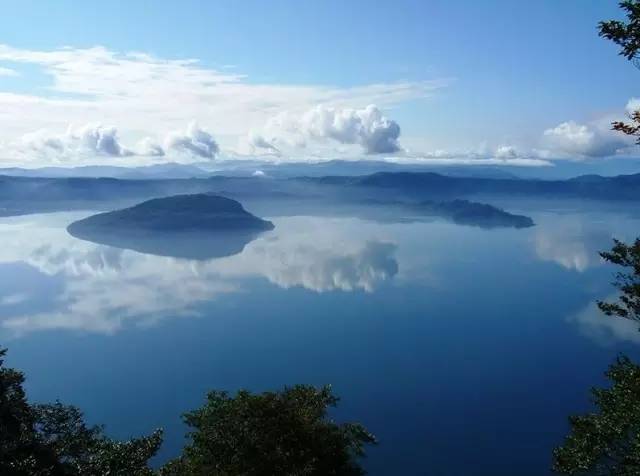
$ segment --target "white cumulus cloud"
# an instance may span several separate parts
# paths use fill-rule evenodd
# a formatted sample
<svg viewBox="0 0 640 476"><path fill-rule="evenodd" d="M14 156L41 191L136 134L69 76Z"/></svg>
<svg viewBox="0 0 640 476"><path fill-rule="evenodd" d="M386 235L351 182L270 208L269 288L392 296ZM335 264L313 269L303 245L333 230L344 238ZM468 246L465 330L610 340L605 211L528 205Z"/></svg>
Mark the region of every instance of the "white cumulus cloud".
<svg viewBox="0 0 640 476"><path fill-rule="evenodd" d="M632 97L628 102L626 106L626 111L630 114L631 114L636 111L640 110L640 98Z"/></svg>
<svg viewBox="0 0 640 476"><path fill-rule="evenodd" d="M305 146L309 142L321 142L332 141L346 145L360 145L366 154L396 153L402 150L398 142L401 130L397 122L383 115L378 106L370 105L361 109L328 107L323 105L319 105L300 115L294 115L283 113L276 115L267 122L262 133L251 132L250 137L250 142L252 146L273 151L278 149L279 144L297 147Z"/></svg>
<svg viewBox="0 0 640 476"><path fill-rule="evenodd" d="M219 151L218 145L211 134L198 126L196 122L191 122L185 130L181 131L175 131L168 134L165 140L165 149L191 154L202 158L213 159Z"/></svg>
<svg viewBox="0 0 640 476"><path fill-rule="evenodd" d="M15 143L19 137L35 130L61 131L69 124L82 124L95 117L105 124L117 124L126 139L136 142L146 136L159 137L160 131L175 131L194 119L204 128L212 128L215 123L216 142L223 148L232 148L240 141L245 145L248 130L259 128L278 112L287 111L298 116L319 104L335 108L360 108L373 103L383 107L393 106L403 102L430 97L450 83L448 79L365 84L347 88L339 88L318 84L305 85L261 83L242 74L216 70L193 59L167 59L140 53L114 51L103 47L81 48L67 47L50 50L22 49L0 44L0 60L26 66L51 81L40 88L26 92L16 92L0 89L0 141L6 144ZM4 148L1 159L5 163L18 165L33 158L20 150ZM191 150L191 155L214 155L212 146L196 146L187 139L181 142ZM127 163L136 164L142 162L134 155ZM389 148L394 141L386 142L383 137L379 142ZM375 135L365 142L373 144ZM45 165L47 157L38 161Z"/></svg>
<svg viewBox="0 0 640 476"><path fill-rule="evenodd" d="M96 123L90 123L77 127L69 126L65 134L57 134L42 130L25 134L19 139L18 143L20 148L46 155L68 156L77 155L104 156L109 157L124 157L132 155L132 152L122 145L119 140L117 127L111 126L106 126Z"/></svg>
<svg viewBox="0 0 640 476"><path fill-rule="evenodd" d="M46 130L40 130L24 134L17 140L9 145L27 155L35 155L60 160L86 159L104 157L120 158L136 156L143 157L164 157L170 155L177 156L184 155L193 158L214 159L219 151L219 147L212 134L192 121L183 130L175 130L166 134L163 145L157 140L150 136L143 137L131 148L124 146L119 137L119 129L114 126L107 126L96 123L90 123L79 127L69 126L65 133L57 133Z"/></svg>
<svg viewBox="0 0 640 476"><path fill-rule="evenodd" d="M555 127L545 130L543 135L545 144L550 148L552 153L564 154L573 157L602 157L611 156L628 147L628 143L623 136L607 130L603 130L593 125L580 124L573 121L568 121L560 124Z"/></svg>
<svg viewBox="0 0 640 476"><path fill-rule="evenodd" d="M500 159L515 159L521 156L518 151L514 146L506 145L502 145L495 150L494 157Z"/></svg>
<svg viewBox="0 0 640 476"><path fill-rule="evenodd" d="M122 146L119 141L117 128L113 126L104 126L100 124L89 124L75 129L70 129L67 134L69 142L77 142L81 148L99 155L112 156L124 156L131 155L131 152Z"/></svg>
<svg viewBox="0 0 640 476"><path fill-rule="evenodd" d="M161 157L165 155L165 151L163 147L154 139L150 137L145 137L139 141L137 145L135 150L138 155L153 157Z"/></svg>

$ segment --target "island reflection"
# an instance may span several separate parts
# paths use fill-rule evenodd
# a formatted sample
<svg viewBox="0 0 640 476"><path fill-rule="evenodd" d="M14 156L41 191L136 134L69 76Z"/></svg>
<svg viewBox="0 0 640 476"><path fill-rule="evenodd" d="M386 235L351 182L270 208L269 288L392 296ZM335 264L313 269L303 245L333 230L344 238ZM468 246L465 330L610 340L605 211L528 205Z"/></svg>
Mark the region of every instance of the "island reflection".
<svg viewBox="0 0 640 476"><path fill-rule="evenodd" d="M0 225L3 241L0 258L0 337L9 338L41 330L61 329L94 333L113 334L130 327L149 326L168 319L199 316L215 318L220 306L237 299L266 299L265 295L253 294L259 289L265 289L275 297L279 290L292 289L296 292L317 293L319 307L334 293L350 293L363 302L393 289L401 289L412 295L435 296L462 285L471 267L478 277L492 268L492 277L503 268L517 269L537 263L541 272L562 276L568 281L580 279L594 291L608 287L609 275L598 266L597 251L606 248L613 236L625 239L637 228L637 222L620 213L571 211L559 213L547 210L534 213L538 226L524 230L486 230L437 221L422 223L386 223L350 217L303 216L273 217L276 228L253 238L238 253L207 259L201 249L190 249L192 258L169 256L101 245L73 238L65 231L69 223L87 216L87 212L48 214L4 219ZM590 324L591 320L584 316L572 321L572 325ZM510 249L515 250L511 258L493 261ZM28 278L16 279L16 269L28 274Z"/></svg>
<svg viewBox="0 0 640 476"><path fill-rule="evenodd" d="M260 233L239 231L205 232L192 231L182 232L142 233L117 231L111 232L102 231L84 232L73 232L69 230L70 234L76 238L102 245L158 256L195 260L206 260L231 256L241 253L246 245L258 237Z"/></svg>
<svg viewBox="0 0 640 476"><path fill-rule="evenodd" d="M16 336L40 330L62 329L113 334L128 325L147 326L167 318L202 315L204 304L230 294L247 291L247 280L258 277L284 289L298 287L313 292L374 292L381 283L395 277L400 269L396 258L397 244L377 237L380 226L364 225L358 220L299 217L280 219L276 230L252 237L238 246L237 236L233 237L232 244L203 235L191 236L178 242L168 235L149 241L120 243L120 247L105 246L74 238L65 231L66 226L77 217L78 213L41 216L15 220L13 224L2 224L6 247L0 254L0 263L23 262L57 285L47 287L61 290L39 309L12 304L20 293L22 303L30 301L29 289L7 297L5 305L0 302L0 327L7 335ZM353 229L366 230L357 239Z"/></svg>

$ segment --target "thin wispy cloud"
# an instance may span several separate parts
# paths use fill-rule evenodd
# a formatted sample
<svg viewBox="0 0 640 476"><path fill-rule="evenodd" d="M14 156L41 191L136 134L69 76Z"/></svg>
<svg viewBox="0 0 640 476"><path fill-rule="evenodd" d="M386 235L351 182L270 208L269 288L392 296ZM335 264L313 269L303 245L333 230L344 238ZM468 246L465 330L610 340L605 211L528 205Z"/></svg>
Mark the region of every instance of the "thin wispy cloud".
<svg viewBox="0 0 640 476"><path fill-rule="evenodd" d="M421 147L412 149L405 146L405 127L394 114L397 106L436 96L453 82L450 78L365 84L347 87L256 81L234 69L210 67L197 59L167 59L139 52L118 52L103 47L36 50L0 45L0 77L22 75L21 65L38 70L45 82L27 92L0 85L0 142L3 152L0 158L4 164L19 165L110 163L120 165L137 165L165 160L181 162L240 157L299 161L339 158L360 159L374 155L377 159L401 162L512 165L548 165L550 160L565 159L579 160L632 154L634 150L632 142L610 132L610 118L624 118L624 110L591 122L567 120L531 134L539 139L527 144L504 141L470 150ZM639 100L630 98L627 109L635 108ZM417 142L423 144L429 137L428 129Z"/></svg>
<svg viewBox="0 0 640 476"><path fill-rule="evenodd" d="M51 82L35 92L0 91L0 122L2 129L0 140L7 144L21 143L23 136L35 133L61 136L71 125L99 123L114 126L124 143L134 144L148 137L144 145L148 156L162 156L159 147L190 152L196 156L208 158L215 156L218 150L213 144L233 149L241 138L246 138L249 130L261 128L270 118L284 110L298 115L315 107L361 109L373 104L385 108L407 101L430 97L449 84L447 79L369 84L352 87L334 87L322 85L264 84L253 82L244 75L209 68L195 59L172 60L154 57L143 53L120 53L101 47L81 49L29 50L0 45L0 64L4 61L35 66L49 77ZM187 135L198 131L185 129L192 121L216 139L200 141ZM10 147L14 159L26 160L35 158L17 147ZM136 154L137 149L134 145L121 148ZM164 138L172 132L175 138L168 144ZM180 138L173 132L183 130ZM123 157L122 153L105 155ZM386 145L391 150L392 141Z"/></svg>
<svg viewBox="0 0 640 476"><path fill-rule="evenodd" d="M5 77L13 77L20 76L18 72L12 69L4 67L0 67L0 77L4 76Z"/></svg>

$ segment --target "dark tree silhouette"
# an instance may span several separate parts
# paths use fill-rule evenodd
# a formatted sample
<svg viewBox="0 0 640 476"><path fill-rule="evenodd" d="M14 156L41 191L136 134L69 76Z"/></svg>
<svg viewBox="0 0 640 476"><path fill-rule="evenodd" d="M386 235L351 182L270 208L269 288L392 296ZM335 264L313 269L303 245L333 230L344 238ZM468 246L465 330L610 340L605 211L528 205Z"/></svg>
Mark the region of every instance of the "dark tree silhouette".
<svg viewBox="0 0 640 476"><path fill-rule="evenodd" d="M59 403L40 405L29 404L23 388L24 376L21 372L4 367L5 349L0 349L0 474L15 476L142 476L154 474L148 466L148 460L155 455L162 442L162 435L159 430L147 437L121 442L112 440L105 436L102 427L86 425L82 414L77 408Z"/></svg>
<svg viewBox="0 0 640 476"><path fill-rule="evenodd" d="M622 48L619 54L630 60L634 60L638 58L638 53L640 50L640 2L636 0L626 0L619 3L620 8L624 11L627 17L627 22L617 20L603 21L599 23L599 35L612 41Z"/></svg>
<svg viewBox="0 0 640 476"><path fill-rule="evenodd" d="M269 476L273 475L290 476L353 476L366 474L357 460L365 455L364 446L375 443L375 439L362 425L354 423L338 424L329 419L327 411L338 403L329 386L318 388L300 385L280 391L256 394L241 390L234 398L223 392L210 392L204 406L185 415L184 420L193 430L189 435L190 443L179 458L156 470L149 467L149 461L158 451L162 443L162 432L158 430L149 436L121 442L107 438L101 426L87 426L79 409L59 403L37 405L28 403L23 386L24 374L4 366L6 350L0 349L0 475L15 476L196 476Z"/></svg>
<svg viewBox="0 0 640 476"><path fill-rule="evenodd" d="M328 418L327 409L336 405L339 400L332 393L329 385L319 389L311 386L299 385L279 391L254 394L247 391L239 391L233 398L225 392L210 392L204 406L185 415L184 420L193 430L189 435L190 443L185 449L182 457L168 464L162 471L162 475L213 476L233 475L256 476L280 475L287 476L323 476L327 475L346 476L366 474L356 460L364 455L364 445L375 443L375 439L362 425L353 423L337 424Z"/></svg>
<svg viewBox="0 0 640 476"><path fill-rule="evenodd" d="M553 467L555 471L565 474L576 475L640 475L640 367L625 357L619 357L615 363L611 365L606 374L611 383L609 388L592 390L596 411L583 415L569 417L571 432L562 446L555 449L553 455Z"/></svg>
<svg viewBox="0 0 640 476"><path fill-rule="evenodd" d="M571 431L563 445L553 451L553 467L555 471L566 474L601 475L640 475L640 367L622 355L609 368L605 374L611 383L610 387L592 389L595 411L584 415L569 417ZM598 306L605 315L640 320L640 238L630 245L616 239L610 251L599 253L604 260L623 269L615 275L614 286L621 292L616 302L599 301ZM638 66L640 47L640 0L630 0L619 3L628 18L626 22L614 20L599 23L600 36L613 41L621 47L620 54ZM617 122L612 123L613 129L638 138L635 142L640 143L640 110L630 114L631 123Z"/></svg>
<svg viewBox="0 0 640 476"><path fill-rule="evenodd" d="M599 35L612 41L621 47L620 55L633 62L636 67L640 67L639 57L640 47L640 1L636 0L627 0L619 3L621 9L625 11L627 18L627 22L616 20L604 21L599 23ZM640 111L632 111L629 116L630 122L616 121L612 123L613 130L619 131L627 135L636 137L636 143L640 145Z"/></svg>
<svg viewBox="0 0 640 476"><path fill-rule="evenodd" d="M614 245L611 251L607 252L601 252L600 256L607 261L621 267L625 270L617 273L616 272L614 284L621 292L618 302L607 302L599 301L598 306L606 315L623 317L634 320L640 320L640 237L632 245L628 245L618 240L614 240Z"/></svg>
<svg viewBox="0 0 640 476"><path fill-rule="evenodd" d="M601 257L611 263L621 266L625 270L616 274L615 285L621 292L618 303L598 302L599 308L607 315L614 315L640 321L640 237L631 246L615 239L612 251L600 253ZM599 23L599 35L612 41L621 47L620 54L637 65L638 56L640 52L640 0L626 0L619 3L620 8L624 11L627 17L627 22L616 20L604 21ZM628 135L639 137L636 141L640 145L640 111L635 111L630 115L631 123L617 122L612 123L613 129Z"/></svg>
<svg viewBox="0 0 640 476"><path fill-rule="evenodd" d="M569 417L571 432L562 446L554 450L554 470L567 474L610 475L640 475L640 367L626 357L620 357L610 367L606 374L611 383L609 388L592 390L596 411L585 415ZM599 253L605 260L624 269L616 274L614 285L622 292L617 302L598 302L599 308L607 315L640 320L640 238L631 245L615 240L612 251Z"/></svg>

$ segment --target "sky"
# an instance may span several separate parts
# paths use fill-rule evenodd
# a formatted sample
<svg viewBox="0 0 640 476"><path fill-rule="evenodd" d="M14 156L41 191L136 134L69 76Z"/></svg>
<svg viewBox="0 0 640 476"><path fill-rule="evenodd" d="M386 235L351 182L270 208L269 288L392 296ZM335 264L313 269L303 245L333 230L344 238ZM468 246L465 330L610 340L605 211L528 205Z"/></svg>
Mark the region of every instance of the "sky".
<svg viewBox="0 0 640 476"><path fill-rule="evenodd" d="M276 162L374 159L415 163L501 163L536 166L560 160L595 160L638 155L632 141L610 131L610 121L623 118L634 105L640 71L617 54L617 46L597 36L598 21L623 17L616 1L540 0L536 2L405 0L391 2L345 1L140 1L81 2L62 0L54 1L1 1L0 34L0 166L84 165L89 164L139 165L168 162L196 162L259 158Z"/></svg>

